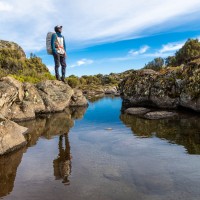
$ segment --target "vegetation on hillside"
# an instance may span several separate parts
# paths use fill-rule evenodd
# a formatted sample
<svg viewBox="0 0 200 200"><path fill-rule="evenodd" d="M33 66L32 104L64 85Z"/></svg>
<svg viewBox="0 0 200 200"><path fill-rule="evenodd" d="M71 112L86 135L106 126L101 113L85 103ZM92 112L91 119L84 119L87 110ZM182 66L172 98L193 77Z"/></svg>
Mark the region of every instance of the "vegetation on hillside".
<svg viewBox="0 0 200 200"><path fill-rule="evenodd" d="M176 52L174 56L170 56L166 58L165 59L160 57L156 58L155 59L144 66L144 69L152 69L156 71L159 71L164 68L169 67L177 67L183 64L187 64L196 59L200 58L200 43L198 39L188 39L181 49L180 49Z"/></svg>
<svg viewBox="0 0 200 200"><path fill-rule="evenodd" d="M33 55L29 58L27 58L23 56L23 52L19 49L11 47L6 47L4 48L0 48L0 78L4 76L10 75L11 76L22 82L28 82L35 83L48 79L54 79L54 76L51 75L48 69L45 64L43 64L41 59L38 57Z"/></svg>
<svg viewBox="0 0 200 200"><path fill-rule="evenodd" d="M117 86L120 81L122 80L131 73L132 73L133 70L129 70L122 73L111 73L108 75L99 74L95 75L88 75L90 76L85 75L81 77L79 77L72 75L67 78L68 84L73 88L77 87L83 89L97 89L101 86Z"/></svg>
<svg viewBox="0 0 200 200"><path fill-rule="evenodd" d="M152 69L156 71L158 71L162 69L164 65L165 61L163 58L159 57L157 58L156 58L152 61L147 64L145 64L144 69Z"/></svg>

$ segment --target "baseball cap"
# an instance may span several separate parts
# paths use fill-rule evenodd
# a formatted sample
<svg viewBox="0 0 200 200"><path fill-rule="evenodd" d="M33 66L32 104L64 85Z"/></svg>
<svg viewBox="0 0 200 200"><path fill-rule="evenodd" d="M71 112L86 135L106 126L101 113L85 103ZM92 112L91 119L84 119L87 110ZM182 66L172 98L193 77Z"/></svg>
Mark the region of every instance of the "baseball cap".
<svg viewBox="0 0 200 200"><path fill-rule="evenodd" d="M58 28L56 29L61 28L63 27L61 25L57 25L55 28Z"/></svg>
<svg viewBox="0 0 200 200"><path fill-rule="evenodd" d="M64 26L58 25L54 27L55 32L56 31Z"/></svg>

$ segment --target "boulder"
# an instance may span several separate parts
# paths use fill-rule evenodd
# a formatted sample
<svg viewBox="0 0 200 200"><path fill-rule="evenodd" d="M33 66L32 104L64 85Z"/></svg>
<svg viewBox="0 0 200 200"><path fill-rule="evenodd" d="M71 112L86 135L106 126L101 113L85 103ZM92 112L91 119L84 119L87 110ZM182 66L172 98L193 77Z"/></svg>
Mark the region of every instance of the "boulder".
<svg viewBox="0 0 200 200"><path fill-rule="evenodd" d="M46 80L46 81L39 83L36 86L39 93L43 101L45 106L45 110L41 111L45 113L51 112L55 112L62 111L67 107L69 106L71 98L74 92L73 91L69 85L57 80Z"/></svg>
<svg viewBox="0 0 200 200"><path fill-rule="evenodd" d="M22 101L24 102L14 102L10 108L8 113L6 117L11 120L16 121L14 122L23 121L30 120L35 118L35 110L33 104L30 102Z"/></svg>
<svg viewBox="0 0 200 200"><path fill-rule="evenodd" d="M39 113L45 111L45 105L42 98L41 97L37 89L33 84L29 83L24 83L24 101L29 102L32 108L35 112L35 113Z"/></svg>
<svg viewBox="0 0 200 200"><path fill-rule="evenodd" d="M173 112L163 111L157 111L153 112L149 112L143 116L146 118L149 119L161 119L173 117L177 115L177 114Z"/></svg>
<svg viewBox="0 0 200 200"><path fill-rule="evenodd" d="M16 101L22 101L24 97L24 91L23 84L17 80L12 77L8 76L7 77L3 77L1 80L16 88L18 92L18 93Z"/></svg>
<svg viewBox="0 0 200 200"><path fill-rule="evenodd" d="M10 152L21 147L26 144L26 141L23 134L27 132L28 129L17 124L16 123L6 119L1 115L0 116L0 155Z"/></svg>
<svg viewBox="0 0 200 200"><path fill-rule="evenodd" d="M105 94L113 94L113 95L117 93L117 89L116 86L112 86L114 87L109 87L105 88Z"/></svg>
<svg viewBox="0 0 200 200"><path fill-rule="evenodd" d="M19 95L17 88L2 80L0 82L0 111L3 116L7 116L10 111L10 108L14 101L18 98L18 93Z"/></svg>
<svg viewBox="0 0 200 200"><path fill-rule="evenodd" d="M87 106L88 104L87 100L86 99L81 90L74 89L74 93L71 98L70 104L68 105L73 106Z"/></svg>
<svg viewBox="0 0 200 200"><path fill-rule="evenodd" d="M125 113L132 115L137 115L146 114L147 112L151 112L149 111L151 110L143 107L132 107L134 108L129 108L125 110Z"/></svg>

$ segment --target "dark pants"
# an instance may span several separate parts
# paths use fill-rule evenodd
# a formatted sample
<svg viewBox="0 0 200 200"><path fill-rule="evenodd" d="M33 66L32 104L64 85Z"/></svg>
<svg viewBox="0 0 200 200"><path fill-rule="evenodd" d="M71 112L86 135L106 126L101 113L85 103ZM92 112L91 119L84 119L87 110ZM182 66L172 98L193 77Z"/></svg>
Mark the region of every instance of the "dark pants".
<svg viewBox="0 0 200 200"><path fill-rule="evenodd" d="M66 60L64 56L65 55L57 54L59 53L55 54L55 53L53 54L55 65L55 74L57 79L61 78L60 77L59 72L59 68L60 64L62 68L62 79L66 78L65 77L66 65Z"/></svg>

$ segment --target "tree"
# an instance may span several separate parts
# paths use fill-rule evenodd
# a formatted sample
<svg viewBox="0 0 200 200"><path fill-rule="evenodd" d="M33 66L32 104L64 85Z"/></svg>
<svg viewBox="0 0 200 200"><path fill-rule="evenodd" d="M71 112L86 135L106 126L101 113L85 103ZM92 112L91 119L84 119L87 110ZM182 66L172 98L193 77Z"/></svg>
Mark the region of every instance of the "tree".
<svg viewBox="0 0 200 200"><path fill-rule="evenodd" d="M176 64L178 65L182 64L186 64L192 60L198 58L200 58L200 41L199 43L198 39L188 39L186 43L184 45L180 50L176 52L175 56L176 60Z"/></svg>
<svg viewBox="0 0 200 200"><path fill-rule="evenodd" d="M156 71L159 71L164 65L164 59L160 57L156 58L152 61L147 64L146 63L143 69L152 69Z"/></svg>
<svg viewBox="0 0 200 200"><path fill-rule="evenodd" d="M171 66L175 67L177 64L176 57L174 56L170 56L166 58L165 61L165 65L167 66Z"/></svg>

